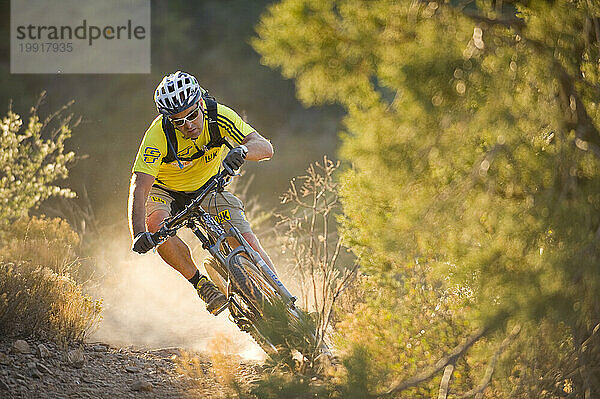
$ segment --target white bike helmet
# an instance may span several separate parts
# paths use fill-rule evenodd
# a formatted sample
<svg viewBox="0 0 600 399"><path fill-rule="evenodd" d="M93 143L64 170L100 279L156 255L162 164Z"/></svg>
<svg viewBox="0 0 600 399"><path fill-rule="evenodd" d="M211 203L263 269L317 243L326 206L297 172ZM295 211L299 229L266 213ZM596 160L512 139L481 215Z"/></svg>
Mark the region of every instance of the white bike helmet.
<svg viewBox="0 0 600 399"><path fill-rule="evenodd" d="M160 113L166 116L172 116L190 107L200 99L203 91L195 77L187 73L180 71L175 72L175 73L165 76L156 88L154 98L157 109Z"/></svg>

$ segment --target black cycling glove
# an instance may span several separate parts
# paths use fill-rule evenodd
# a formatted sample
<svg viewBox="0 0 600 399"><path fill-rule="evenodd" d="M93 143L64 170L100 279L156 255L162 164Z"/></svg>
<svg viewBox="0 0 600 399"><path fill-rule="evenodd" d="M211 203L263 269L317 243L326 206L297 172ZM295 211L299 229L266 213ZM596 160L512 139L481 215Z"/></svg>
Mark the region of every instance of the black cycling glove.
<svg viewBox="0 0 600 399"><path fill-rule="evenodd" d="M223 161L224 166L231 171L237 170L243 165L247 152L247 148L244 146L239 146L230 150L229 152Z"/></svg>
<svg viewBox="0 0 600 399"><path fill-rule="evenodd" d="M155 244L151 237L151 233L146 231L147 232L142 232L137 234L134 239L133 243L132 250L138 253L143 254L149 251L154 248Z"/></svg>

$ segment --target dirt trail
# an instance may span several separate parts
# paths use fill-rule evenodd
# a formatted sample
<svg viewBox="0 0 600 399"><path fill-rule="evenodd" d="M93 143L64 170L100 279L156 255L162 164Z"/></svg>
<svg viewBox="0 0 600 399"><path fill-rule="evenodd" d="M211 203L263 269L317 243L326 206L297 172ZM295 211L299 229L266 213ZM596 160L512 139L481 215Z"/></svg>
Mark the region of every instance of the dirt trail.
<svg viewBox="0 0 600 399"><path fill-rule="evenodd" d="M182 373L180 366L186 355L180 348L170 348L147 350L132 347L120 348L101 343L88 343L75 347L62 348L52 343L30 340L26 342L1 338L0 343L0 398L179 398L219 398L226 397L226 390L213 370L209 356L205 353L196 353L190 354L198 359L194 374ZM236 375L242 381L251 381L260 371L260 364L255 361L242 361Z"/></svg>

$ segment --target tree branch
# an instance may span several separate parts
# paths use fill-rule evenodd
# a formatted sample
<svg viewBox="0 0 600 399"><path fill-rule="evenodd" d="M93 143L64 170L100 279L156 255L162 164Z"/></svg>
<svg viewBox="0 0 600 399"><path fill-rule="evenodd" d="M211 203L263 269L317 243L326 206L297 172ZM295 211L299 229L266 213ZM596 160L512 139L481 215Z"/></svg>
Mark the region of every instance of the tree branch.
<svg viewBox="0 0 600 399"><path fill-rule="evenodd" d="M455 366L452 362L451 364L449 364L445 367L443 376L441 380L439 392L438 399L447 399L449 383L451 379Z"/></svg>
<svg viewBox="0 0 600 399"><path fill-rule="evenodd" d="M476 22L481 23L485 23L491 25L497 25L502 26L506 28L513 28L517 27L522 29L526 26L523 20L515 16L502 16L498 18L491 18L472 12L467 12L463 11L460 13Z"/></svg>
<svg viewBox="0 0 600 399"><path fill-rule="evenodd" d="M560 62L555 57L553 63L558 73L558 81L561 87L564 91L567 97L564 101L563 107L569 110L572 115L572 120L566 123L567 129L573 129L577 137L589 142L592 150L597 157L600 157L597 150L600 145L600 133L594 124L592 119L589 115L585 106L575 87L574 79ZM585 149L579 146L577 148Z"/></svg>
<svg viewBox="0 0 600 399"><path fill-rule="evenodd" d="M479 386L467 392L459 397L462 399L468 398L474 396L482 394L485 389L489 386L496 364L500 356L512 342L519 334L521 329L521 325L516 325L511 332L503 341L494 354L486 370L483 380Z"/></svg>
<svg viewBox="0 0 600 399"><path fill-rule="evenodd" d="M459 346L455 347L449 355L441 359L432 367L428 370L406 380L395 383L385 392L374 395L376 397L380 397L394 394L415 386L430 379L449 364L455 364L458 358L460 358L467 350L487 333L489 329L488 327L482 327L468 338L466 342Z"/></svg>
<svg viewBox="0 0 600 399"><path fill-rule="evenodd" d="M585 351L585 347L589 344L591 340L600 329L600 323L598 323L594 328L592 331L592 332L588 338L580 345L580 349L582 352Z"/></svg>
<svg viewBox="0 0 600 399"><path fill-rule="evenodd" d="M595 29L596 39L599 45L600 43L600 28L597 17L592 17L590 18L593 23ZM591 11L592 8L592 4L590 0L587 0L588 7L589 7Z"/></svg>
<svg viewBox="0 0 600 399"><path fill-rule="evenodd" d="M522 29L526 27L525 21L513 14L503 16L501 12L497 12L498 16L494 18L487 17L476 11L472 11L466 8L466 7L471 1L461 4L444 3L447 7L453 9L460 14L476 22L491 25L502 26L508 28L517 28Z"/></svg>

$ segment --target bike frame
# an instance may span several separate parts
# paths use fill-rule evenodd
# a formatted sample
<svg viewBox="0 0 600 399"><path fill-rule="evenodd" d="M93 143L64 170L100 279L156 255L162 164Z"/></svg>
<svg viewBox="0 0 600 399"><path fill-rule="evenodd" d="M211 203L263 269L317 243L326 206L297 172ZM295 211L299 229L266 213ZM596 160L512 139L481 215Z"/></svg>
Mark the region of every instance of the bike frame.
<svg viewBox="0 0 600 399"><path fill-rule="evenodd" d="M289 314L296 320L301 319L295 304L296 298L291 294L256 250L253 249L237 228L233 226L226 231L201 205L202 200L212 191L221 192L234 175L225 169L213 177L200 193L182 211L167 219L158 231L151 236L157 247L170 237L175 235L181 227L189 227L205 248L223 269L217 271L227 283L227 293L228 301L224 306L216 311L217 314L229 307L231 314L239 328L249 333L267 353L273 352L277 354L277 349L256 327L253 315L242 308L230 292L230 284L234 260L236 256L246 255L253 264L258 267L259 272L265 280L276 292L282 301L287 304ZM320 337L320 351L324 354L331 355L327 346ZM227 241L229 237L235 238L240 245L232 249ZM248 306L249 301L245 293L236 291ZM252 333L252 329L246 329L244 326L246 322L253 326L254 330L258 337ZM262 309L256 309L260 314Z"/></svg>
<svg viewBox="0 0 600 399"><path fill-rule="evenodd" d="M231 261L237 254L247 254L253 263L258 266L263 276L273 287L285 302L294 308L295 297L291 294L263 259L257 251L253 249L237 228L233 226L226 231L200 204L205 197L213 190L220 191L228 184L225 179L233 176L224 170L213 177L211 182L207 185L197 197L180 212L165 222L161 229L152 235L153 240L156 236L157 247L169 237L176 234L177 230L185 226L191 229L195 236L201 241L202 245L219 263L229 275ZM233 237L241 244L235 248L231 249L226 241L227 237ZM227 253L222 252L221 247L226 248ZM208 235L212 238L212 242Z"/></svg>

